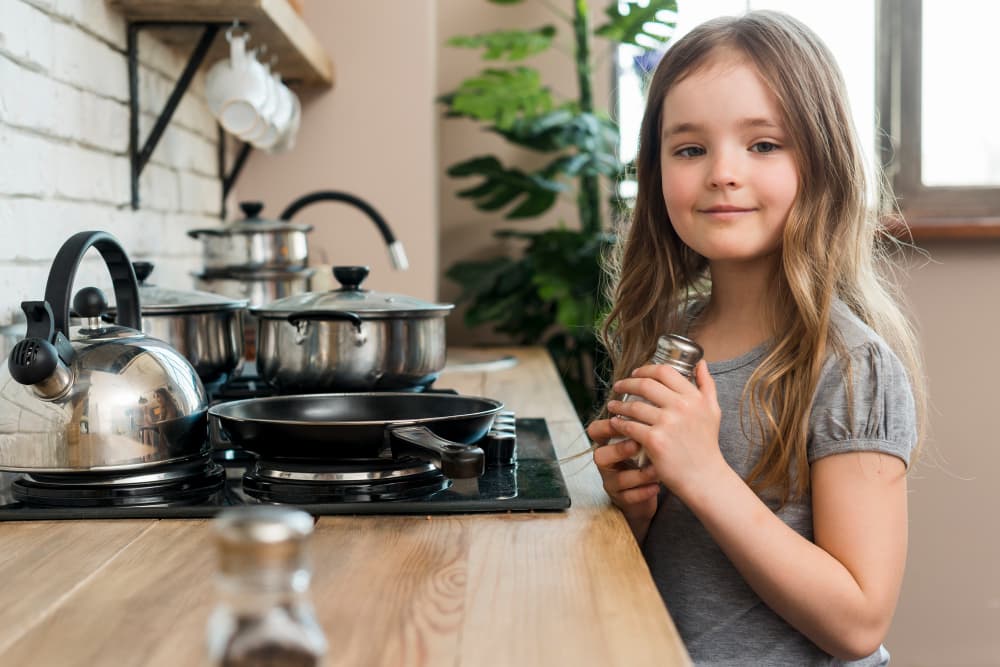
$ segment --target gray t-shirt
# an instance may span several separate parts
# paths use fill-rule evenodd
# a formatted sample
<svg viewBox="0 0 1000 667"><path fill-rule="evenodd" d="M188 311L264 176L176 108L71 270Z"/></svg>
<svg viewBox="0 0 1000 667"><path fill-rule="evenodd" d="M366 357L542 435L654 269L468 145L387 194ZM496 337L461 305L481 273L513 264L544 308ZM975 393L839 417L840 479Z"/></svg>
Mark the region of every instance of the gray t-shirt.
<svg viewBox="0 0 1000 667"><path fill-rule="evenodd" d="M868 658L848 663L832 658L777 615L756 595L698 520L674 495L663 494L642 549L655 581L694 663L703 666L837 665L870 666L888 664L888 652L882 647ZM907 464L917 437L914 401L904 367L884 341L840 302L835 303L831 319L850 353L853 391L849 395L841 366L832 354L825 366L814 399L809 424L808 455L810 463L828 455L850 451L878 451L895 455ZM720 445L725 461L745 479L759 457L759 446L753 447L741 429L739 405L744 387L768 349L765 344L737 358L708 365L715 382L721 409ZM784 522L812 542L813 538L811 498L790 502L777 513ZM766 500L772 511L778 505Z"/></svg>

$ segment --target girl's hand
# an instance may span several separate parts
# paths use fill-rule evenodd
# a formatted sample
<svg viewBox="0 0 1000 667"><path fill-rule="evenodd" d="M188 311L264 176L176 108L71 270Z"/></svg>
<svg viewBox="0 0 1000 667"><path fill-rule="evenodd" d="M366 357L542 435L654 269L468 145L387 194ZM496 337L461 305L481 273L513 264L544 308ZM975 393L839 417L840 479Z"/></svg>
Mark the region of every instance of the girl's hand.
<svg viewBox="0 0 1000 667"><path fill-rule="evenodd" d="M639 368L628 378L615 382L614 392L640 396L648 401L610 401L607 406L610 412L631 418L631 420L612 418L612 429L643 446L659 480L683 501L689 491L703 486L717 473L730 471L722 455L718 443L721 414L714 381L708 371L706 362L702 361L696 367L697 387L675 369L665 365L650 365Z"/></svg>
<svg viewBox="0 0 1000 667"><path fill-rule="evenodd" d="M631 460L639 451L639 445L630 439L607 445L609 439L620 436L609 418L592 422L586 430L591 440L599 445L594 451L593 457L602 478L603 486L612 501L623 513L637 539L641 543L651 520L657 508L657 496L660 489L656 472L651 465L638 470Z"/></svg>

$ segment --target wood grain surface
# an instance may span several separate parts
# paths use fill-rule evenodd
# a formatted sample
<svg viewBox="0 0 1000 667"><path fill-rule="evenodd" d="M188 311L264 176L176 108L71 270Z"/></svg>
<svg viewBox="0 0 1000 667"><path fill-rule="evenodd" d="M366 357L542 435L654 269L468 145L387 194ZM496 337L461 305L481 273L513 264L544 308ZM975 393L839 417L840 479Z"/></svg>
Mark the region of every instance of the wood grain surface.
<svg viewBox="0 0 1000 667"><path fill-rule="evenodd" d="M0 524L0 583L3 593L0 608L0 653L18 638L35 627L47 623L49 614L94 578L130 544L155 525L153 519L85 522L16 522ZM19 664L0 657L0 665Z"/></svg>
<svg viewBox="0 0 1000 667"><path fill-rule="evenodd" d="M487 667L496 665L651 666L690 665L689 660L624 519L609 505L589 456L562 465L573 506L564 512L413 516L328 516L319 518L312 541L314 574L310 595L330 645L327 666L454 666ZM205 628L215 600L215 558L207 520L0 523L0 574L7 604L0 614L0 665L122 665L167 666L203 664ZM518 357L516 367L492 372L448 372L436 385L499 398L523 417L545 417L560 456L587 447L586 438L545 351L513 348L497 350Z"/></svg>

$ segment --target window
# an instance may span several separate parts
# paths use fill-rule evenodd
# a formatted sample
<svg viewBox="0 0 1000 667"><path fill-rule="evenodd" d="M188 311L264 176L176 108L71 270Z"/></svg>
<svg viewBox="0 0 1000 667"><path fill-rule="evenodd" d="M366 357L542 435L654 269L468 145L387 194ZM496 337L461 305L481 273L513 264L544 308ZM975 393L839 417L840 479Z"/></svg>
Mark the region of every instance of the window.
<svg viewBox="0 0 1000 667"><path fill-rule="evenodd" d="M1000 236L1000 85L993 69L1000 60L1000 44L993 32L1000 19L1000 3L987 3L980 0L845 0L835 3L805 2L790 0L678 0L677 27L671 39L678 39L695 25L716 16L766 8L788 12L814 29L830 48L844 74L854 118L872 174L877 159L892 184L897 203L916 238ZM624 161L634 159L643 98L633 50L624 46L618 52L618 116L622 137L621 153ZM635 183L624 183L620 194L634 197Z"/></svg>
<svg viewBox="0 0 1000 667"><path fill-rule="evenodd" d="M1000 236L1000 124L996 118L1000 107L1000 87L996 86L994 66L1000 53L994 28L1000 17L1000 6L978 0L878 0L877 88L880 129L879 156L891 181L901 210L916 238Z"/></svg>

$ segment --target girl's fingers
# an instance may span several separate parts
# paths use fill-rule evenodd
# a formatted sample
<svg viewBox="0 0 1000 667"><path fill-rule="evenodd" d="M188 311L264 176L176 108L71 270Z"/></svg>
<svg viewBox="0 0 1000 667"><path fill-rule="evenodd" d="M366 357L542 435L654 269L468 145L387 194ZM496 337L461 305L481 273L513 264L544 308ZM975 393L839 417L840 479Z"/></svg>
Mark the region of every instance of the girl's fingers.
<svg viewBox="0 0 1000 667"><path fill-rule="evenodd" d="M620 494L631 489L657 482L658 478L654 466L647 466L643 468L633 468L625 470L607 470L601 471L605 489L610 493Z"/></svg>
<svg viewBox="0 0 1000 667"><path fill-rule="evenodd" d="M659 380L647 375L643 377L636 376L625 378L614 383L613 389L616 394L623 395L627 394L640 397L655 405L661 406L669 397L671 392ZM650 367L643 367L635 372L639 373Z"/></svg>
<svg viewBox="0 0 1000 667"><path fill-rule="evenodd" d="M684 394L689 393L696 389L689 379L674 368L666 364L642 366L633 372L632 378L639 379L651 379L657 382L673 392Z"/></svg>
<svg viewBox="0 0 1000 667"><path fill-rule="evenodd" d="M664 409L666 409L670 406L654 406L642 401L617 401L613 400L608 402L608 408L610 412L616 416L623 416L643 423L650 424L657 421ZM611 428L615 430L617 434L622 434L622 419L611 418Z"/></svg>
<svg viewBox="0 0 1000 667"><path fill-rule="evenodd" d="M649 500L657 496L660 490L660 485L655 482L622 491L618 496L623 504L638 504Z"/></svg>
<svg viewBox="0 0 1000 667"><path fill-rule="evenodd" d="M611 425L608 419L597 420L588 425L586 432L590 440L598 444L605 444L607 440L618 435L618 433Z"/></svg>
<svg viewBox="0 0 1000 667"><path fill-rule="evenodd" d="M600 468L614 469L617 465L630 459L639 453L640 447L637 443L631 440L626 440L599 447L594 450L593 457L596 465Z"/></svg>
<svg viewBox="0 0 1000 667"><path fill-rule="evenodd" d="M695 369L696 375L696 380L700 391L714 404L718 402L715 382L708 369L708 365L706 361L700 360Z"/></svg>

